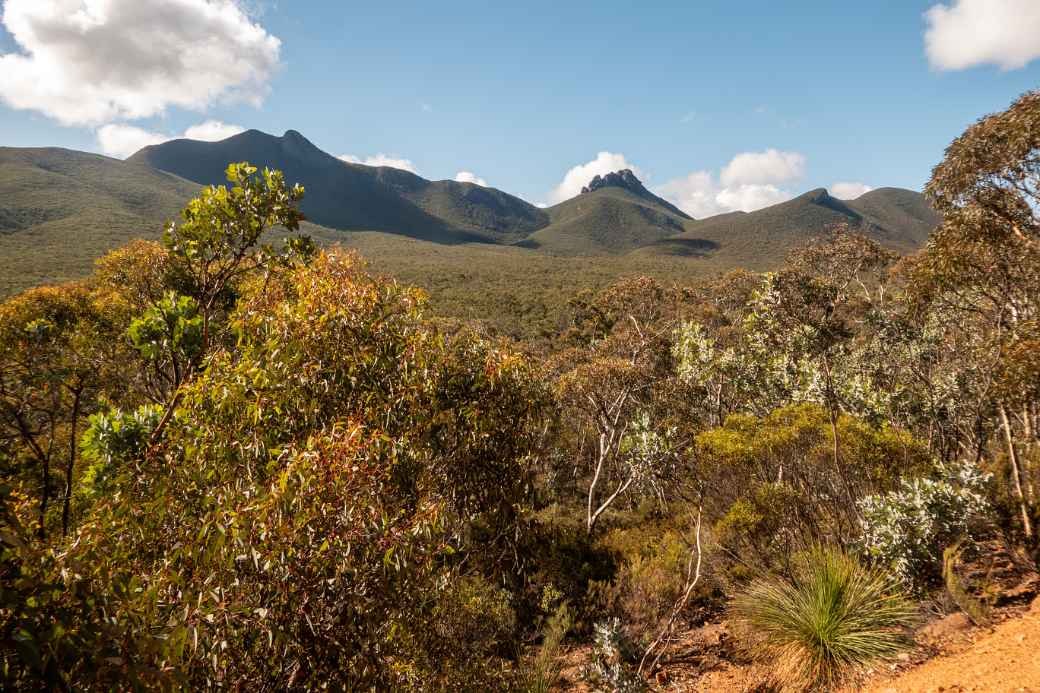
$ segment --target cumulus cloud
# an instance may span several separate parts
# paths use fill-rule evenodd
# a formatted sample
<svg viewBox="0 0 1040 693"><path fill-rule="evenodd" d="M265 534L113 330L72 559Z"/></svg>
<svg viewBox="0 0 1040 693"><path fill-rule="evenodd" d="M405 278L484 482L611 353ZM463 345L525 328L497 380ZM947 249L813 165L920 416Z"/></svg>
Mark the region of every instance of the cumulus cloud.
<svg viewBox="0 0 1040 693"><path fill-rule="evenodd" d="M837 198L847 200L855 199L872 190L872 187L860 182L836 182L831 185L829 190L832 195Z"/></svg>
<svg viewBox="0 0 1040 693"><path fill-rule="evenodd" d="M134 126L122 124L109 124L98 129L96 134L99 146L104 154L117 158L125 159L146 146L163 143L171 138L160 133L150 131Z"/></svg>
<svg viewBox="0 0 1040 693"><path fill-rule="evenodd" d="M792 198L793 194L788 191L780 189L771 184L745 184L737 186L724 188L717 193L716 200L724 211L741 211L750 212L783 202Z"/></svg>
<svg viewBox="0 0 1040 693"><path fill-rule="evenodd" d="M1 21L18 46L18 51L0 55L0 99L12 108L38 111L66 125L96 125L155 116L172 106L201 111L219 100L238 100L258 105L267 93L269 80L278 67L281 42L252 20L234 0L5 0Z"/></svg>
<svg viewBox="0 0 1040 693"><path fill-rule="evenodd" d="M190 127L181 135L172 135L151 131L132 125L116 123L105 125L98 129L96 133L99 147L104 154L118 158L127 158L146 146L158 144L174 139L183 138L205 141L218 141L242 132L245 130L239 125L228 124L215 120L210 120L203 123Z"/></svg>
<svg viewBox="0 0 1040 693"><path fill-rule="evenodd" d="M684 177L668 181L656 189L657 193L697 219L734 211L753 211L791 199L795 195L777 185L802 177L805 166L805 157L799 153L770 149L763 152L747 152L736 155L723 169L717 179L710 170L695 171Z"/></svg>
<svg viewBox="0 0 1040 693"><path fill-rule="evenodd" d="M803 176L806 158L800 153L769 149L762 152L747 152L739 154L722 170L720 180L724 186L754 185L782 183Z"/></svg>
<svg viewBox="0 0 1040 693"><path fill-rule="evenodd" d="M1005 70L1019 69L1040 56L1040 3L1035 0L953 0L952 4L936 4L924 13L927 26L924 37L926 52L931 65L938 70L959 70L986 64L996 65Z"/></svg>
<svg viewBox="0 0 1040 693"><path fill-rule="evenodd" d="M638 176L642 176L640 169L629 163L623 154L600 151L595 159L584 164L575 166L568 171L559 185L549 193L549 201L554 204L562 202L580 194L582 187L586 186L596 175L603 175L625 169L630 169Z"/></svg>
<svg viewBox="0 0 1040 693"><path fill-rule="evenodd" d="M684 177L670 180L657 188L655 192L695 218L701 218L714 215L725 211L716 198L721 190L710 171L701 170L693 172Z"/></svg>
<svg viewBox="0 0 1040 693"><path fill-rule="evenodd" d="M363 158L353 155L348 154L339 156L338 158L349 163L366 165L376 167L390 167L405 170L417 174L417 170L412 161L408 159L399 158L381 153Z"/></svg>
<svg viewBox="0 0 1040 693"><path fill-rule="evenodd" d="M184 134L185 138L194 140L215 142L220 141L241 133L245 131L243 127L231 124L227 124L217 120L208 120L200 124L188 128Z"/></svg>
<svg viewBox="0 0 1040 693"><path fill-rule="evenodd" d="M471 183L484 187L489 187L487 181L473 173L468 171L459 171L453 179L458 182Z"/></svg>
<svg viewBox="0 0 1040 693"><path fill-rule="evenodd" d="M658 187L656 191L660 196L671 202L695 218L703 218L733 211L753 211L791 199L794 194L770 184L745 184L727 187L721 185L709 171L695 171L687 176L669 181Z"/></svg>

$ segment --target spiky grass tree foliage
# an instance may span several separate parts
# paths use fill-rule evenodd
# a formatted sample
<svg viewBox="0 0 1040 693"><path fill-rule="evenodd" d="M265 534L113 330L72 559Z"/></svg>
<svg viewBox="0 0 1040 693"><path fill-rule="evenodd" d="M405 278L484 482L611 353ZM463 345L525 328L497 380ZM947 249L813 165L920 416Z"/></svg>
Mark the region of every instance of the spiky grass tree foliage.
<svg viewBox="0 0 1040 693"><path fill-rule="evenodd" d="M872 662L892 657L908 645L907 629L914 619L915 608L901 593L898 580L888 573L863 567L859 562L838 549L819 547L807 552L794 577L788 579L777 577L764 578L754 582L734 600L732 609L737 621L749 634L748 643L754 657L769 664L777 683L789 690L828 690L844 682L859 668Z"/></svg>

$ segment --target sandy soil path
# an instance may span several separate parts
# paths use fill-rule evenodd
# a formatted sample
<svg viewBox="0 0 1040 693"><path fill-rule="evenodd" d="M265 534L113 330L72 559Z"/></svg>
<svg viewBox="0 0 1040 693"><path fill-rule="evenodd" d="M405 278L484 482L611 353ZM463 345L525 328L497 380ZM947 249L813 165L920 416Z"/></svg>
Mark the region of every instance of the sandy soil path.
<svg viewBox="0 0 1040 693"><path fill-rule="evenodd" d="M956 653L937 657L887 680L873 680L865 690L874 693L960 693L970 691L993 693L1008 693L1015 692L1040 693L1040 599L1021 617L1004 621L990 630L979 632L972 643L964 650Z"/></svg>

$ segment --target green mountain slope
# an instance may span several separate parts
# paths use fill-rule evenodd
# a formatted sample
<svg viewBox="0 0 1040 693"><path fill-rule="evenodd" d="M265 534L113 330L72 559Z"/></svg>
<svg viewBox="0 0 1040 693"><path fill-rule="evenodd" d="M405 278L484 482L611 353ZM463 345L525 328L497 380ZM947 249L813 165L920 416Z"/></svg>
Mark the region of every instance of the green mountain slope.
<svg viewBox="0 0 1040 693"><path fill-rule="evenodd" d="M868 224L868 231L880 242L900 252L909 252L922 246L939 221L938 215L928 206L926 198L922 194L908 190L896 188L881 188L871 191L854 200L847 203L849 207L861 214Z"/></svg>
<svg viewBox="0 0 1040 693"><path fill-rule="evenodd" d="M548 219L544 212L524 201L500 191L471 184L449 181L431 182L407 171L347 163L322 151L297 132L289 130L281 138L251 130L218 142L176 140L144 148L127 161L147 165L202 184L218 184L224 181L223 172L230 161L245 161L282 170L288 182L302 184L307 190L301 208L311 221L326 227L344 230L379 230L439 242L510 242L547 223Z"/></svg>
<svg viewBox="0 0 1040 693"><path fill-rule="evenodd" d="M133 238L158 238L165 221L174 219L181 208L198 190L198 185L142 165L128 163L94 154L54 148L30 149L0 148L0 294L42 283L52 283L80 277L89 272L95 258Z"/></svg>
<svg viewBox="0 0 1040 693"><path fill-rule="evenodd" d="M629 170L603 176L598 176L577 196L548 209L551 224L533 234L519 245L559 255L581 255L620 254L654 243L683 232L685 223L692 221L690 217L674 206L649 192Z"/></svg>
<svg viewBox="0 0 1040 693"><path fill-rule="evenodd" d="M831 226L843 223L897 252L909 252L921 246L938 221L938 217L928 206L922 194L907 190L886 188L870 192L853 201L838 200L821 187L791 200L750 213L735 212L686 223L686 231L635 250L640 255L699 256L709 252L716 263L725 266L742 266L751 269L766 269L776 265L792 250L821 235Z"/></svg>
<svg viewBox="0 0 1040 693"><path fill-rule="evenodd" d="M218 143L181 142L144 151L125 162L93 154L59 149L0 149L0 296L42 283L53 283L86 276L98 256L135 238L158 238L162 229L198 191L199 183L220 183L227 162L245 158L285 166L291 178L294 165L310 178L304 205L313 220L304 230L321 243L357 246L376 260L376 268L434 290L436 306L447 314L485 317L505 329L521 316L525 324L554 319L548 305L582 287L600 285L621 273L640 272L666 278L705 276L741 266L756 270L775 268L789 251L823 232L829 224L846 221L900 252L919 247L937 220L919 193L891 188L876 190L846 203L817 190L780 205L750 213L733 213L696 221L644 188L632 174L621 172L592 180L583 194L543 211L501 191L452 181L431 182L402 170L349 165L325 154L292 132L280 138L252 132ZM154 167L175 165L181 173L173 176Z"/></svg>

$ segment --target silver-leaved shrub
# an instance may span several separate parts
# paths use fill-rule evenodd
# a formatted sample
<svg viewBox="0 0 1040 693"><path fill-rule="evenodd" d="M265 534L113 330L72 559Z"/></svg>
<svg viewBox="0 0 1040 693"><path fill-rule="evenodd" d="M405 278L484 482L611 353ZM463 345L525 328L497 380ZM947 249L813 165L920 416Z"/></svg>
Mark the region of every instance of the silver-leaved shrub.
<svg viewBox="0 0 1040 693"><path fill-rule="evenodd" d="M862 518L861 546L867 557L876 563L888 566L909 586L921 588L940 576L943 548L962 538L972 540L975 527L989 509L983 491L990 477L969 462L947 466L940 466L937 478L903 479L900 489L888 493L868 496L859 501Z"/></svg>

